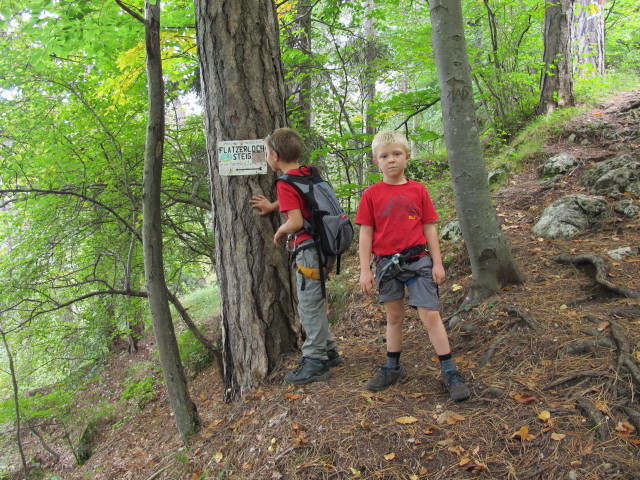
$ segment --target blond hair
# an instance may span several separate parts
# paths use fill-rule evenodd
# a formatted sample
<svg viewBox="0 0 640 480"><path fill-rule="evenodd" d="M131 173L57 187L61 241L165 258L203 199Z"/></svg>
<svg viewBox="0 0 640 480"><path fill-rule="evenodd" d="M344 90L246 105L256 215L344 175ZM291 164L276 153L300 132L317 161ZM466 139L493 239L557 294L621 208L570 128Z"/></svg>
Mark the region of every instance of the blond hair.
<svg viewBox="0 0 640 480"><path fill-rule="evenodd" d="M398 131L392 130L387 131L382 131L375 135L372 142L372 147L373 157L376 158L377 152L378 147L395 143L400 143L408 154L409 152L409 146L408 141L405 135Z"/></svg>

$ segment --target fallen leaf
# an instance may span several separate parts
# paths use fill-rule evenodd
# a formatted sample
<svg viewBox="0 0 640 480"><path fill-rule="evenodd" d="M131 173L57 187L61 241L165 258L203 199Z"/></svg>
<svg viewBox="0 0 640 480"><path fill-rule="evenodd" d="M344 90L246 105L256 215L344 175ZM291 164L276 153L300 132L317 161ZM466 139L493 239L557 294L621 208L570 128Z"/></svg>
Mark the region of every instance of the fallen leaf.
<svg viewBox="0 0 640 480"><path fill-rule="evenodd" d="M539 418L542 422L546 423L550 420L551 416L550 412L545 410L545 411L540 412L539 416L538 414L538 420Z"/></svg>
<svg viewBox="0 0 640 480"><path fill-rule="evenodd" d="M285 393L283 397L291 401L296 400L300 398L300 396L299 394L289 393Z"/></svg>
<svg viewBox="0 0 640 480"><path fill-rule="evenodd" d="M223 457L223 455L221 451L218 451L213 457L216 463L220 463L222 461Z"/></svg>
<svg viewBox="0 0 640 480"><path fill-rule="evenodd" d="M349 469L354 477L356 477L356 478L361 476L361 474L360 470L356 469L357 468L350 467L350 469Z"/></svg>
<svg viewBox="0 0 640 480"><path fill-rule="evenodd" d="M242 468L244 469L242 470L249 470L253 468L254 463L250 461L248 461L244 463Z"/></svg>
<svg viewBox="0 0 640 480"><path fill-rule="evenodd" d="M412 416L403 416L396 419L396 422L402 424L410 424L414 423L418 421L418 419Z"/></svg>
<svg viewBox="0 0 640 480"><path fill-rule="evenodd" d="M425 435L433 435L434 433L434 428L436 427L430 426L429 426L422 430Z"/></svg>
<svg viewBox="0 0 640 480"><path fill-rule="evenodd" d="M462 286L457 284L453 284L451 288L452 291L455 292L463 289L463 287Z"/></svg>
<svg viewBox="0 0 640 480"><path fill-rule="evenodd" d="M203 471L197 470L192 471L191 480L198 480L201 478L202 472Z"/></svg>
<svg viewBox="0 0 640 480"><path fill-rule="evenodd" d="M412 480L417 480L419 479L418 475L412 474L410 476L409 474L409 479Z"/></svg>
<svg viewBox="0 0 640 480"><path fill-rule="evenodd" d="M388 453L390 454L385 454L384 457L387 461L393 460L395 458L396 454L394 453Z"/></svg>
<svg viewBox="0 0 640 480"><path fill-rule="evenodd" d="M445 411L437 417L437 424L441 425L445 424L452 425L467 418L463 416L451 411Z"/></svg>
<svg viewBox="0 0 640 480"><path fill-rule="evenodd" d="M609 414L611 413L609 408L604 402L597 400L594 403L595 406L598 410L607 415L611 415Z"/></svg>
<svg viewBox="0 0 640 480"><path fill-rule="evenodd" d="M464 454L466 451L463 447L458 445L454 445L447 448L447 450L460 456Z"/></svg>
<svg viewBox="0 0 640 480"><path fill-rule="evenodd" d="M469 459L471 458L465 457L460 460L459 465L463 467L468 464L473 460Z"/></svg>
<svg viewBox="0 0 640 480"><path fill-rule="evenodd" d="M520 394L516 394L513 398L518 402L522 404L528 404L537 401L537 398L533 395L529 394L525 394L521 395Z"/></svg>
<svg viewBox="0 0 640 480"><path fill-rule="evenodd" d="M556 433L552 433L550 436L552 440L556 441L560 441L564 439L567 436L564 434Z"/></svg>
<svg viewBox="0 0 640 480"><path fill-rule="evenodd" d="M535 436L530 434L528 426L525 425L520 428L518 432L514 433L511 438L514 439L518 439L524 442L525 441L529 441L534 440Z"/></svg>
<svg viewBox="0 0 640 480"><path fill-rule="evenodd" d="M635 430L634 426L627 422L619 422L616 426L616 431L620 432L620 435L624 437L624 436L628 436L632 435Z"/></svg>
<svg viewBox="0 0 640 480"><path fill-rule="evenodd" d="M597 330L601 332L603 331L610 326L610 323L606 321L599 323Z"/></svg>

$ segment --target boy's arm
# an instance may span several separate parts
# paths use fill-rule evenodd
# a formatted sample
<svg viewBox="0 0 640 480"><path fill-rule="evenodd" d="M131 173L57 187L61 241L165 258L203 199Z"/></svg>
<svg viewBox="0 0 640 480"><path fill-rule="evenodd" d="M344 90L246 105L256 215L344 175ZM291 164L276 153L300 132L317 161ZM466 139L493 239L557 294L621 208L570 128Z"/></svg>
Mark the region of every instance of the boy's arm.
<svg viewBox="0 0 640 480"><path fill-rule="evenodd" d="M285 223L284 223L279 227L274 236L274 243L278 246L282 245L288 234L293 234L298 232L302 229L303 225L303 217L300 209L293 209L286 212L288 217Z"/></svg>
<svg viewBox="0 0 640 480"><path fill-rule="evenodd" d="M264 195L253 195L250 201L252 208L256 208L258 210L258 214L262 216L270 213L276 210L279 206L278 199L271 203Z"/></svg>
<svg viewBox="0 0 640 480"><path fill-rule="evenodd" d="M441 255L437 231L435 223L423 224L423 230L427 243L428 250L433 262L432 273L433 279L436 284L439 285L443 283L446 277Z"/></svg>
<svg viewBox="0 0 640 480"><path fill-rule="evenodd" d="M362 292L368 295L372 295L374 287L374 279L370 264L371 259L373 235L373 226L361 225L359 235L359 256L361 272L359 282Z"/></svg>

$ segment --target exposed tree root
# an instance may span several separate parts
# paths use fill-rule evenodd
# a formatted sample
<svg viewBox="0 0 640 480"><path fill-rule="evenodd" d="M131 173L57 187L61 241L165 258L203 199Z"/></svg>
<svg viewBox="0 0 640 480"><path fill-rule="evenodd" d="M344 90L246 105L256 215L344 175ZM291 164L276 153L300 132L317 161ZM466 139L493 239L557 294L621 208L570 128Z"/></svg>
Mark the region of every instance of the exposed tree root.
<svg viewBox="0 0 640 480"><path fill-rule="evenodd" d="M512 306L507 309L507 313L511 315L519 318L531 329L535 331L540 331L539 327L530 314L524 310L516 306Z"/></svg>
<svg viewBox="0 0 640 480"><path fill-rule="evenodd" d="M561 254L554 259L560 263L572 263L574 264L591 263L596 269L595 279L598 284L615 293L630 298L640 298L640 293L629 288L615 284L607 280L607 269L605 261L600 257L594 254L573 255Z"/></svg>
<svg viewBox="0 0 640 480"><path fill-rule="evenodd" d="M503 342L508 338L510 334L509 333L499 337L499 338L490 345L487 351L479 363L479 366L482 367L489 363L493 357L499 345Z"/></svg>
<svg viewBox="0 0 640 480"><path fill-rule="evenodd" d="M609 434L606 418L595 406L591 401L585 398L581 398L576 401L577 407L593 422L598 436L601 441L605 441Z"/></svg>
<svg viewBox="0 0 640 480"><path fill-rule="evenodd" d="M588 371L574 374L563 378L551 383L544 388L544 390L549 390L564 384L569 383L581 379L585 377L591 377L595 378L603 376L603 371Z"/></svg>
<svg viewBox="0 0 640 480"><path fill-rule="evenodd" d="M618 364L619 364L619 368L625 368L632 378L637 387L640 388L640 368L635 361L631 355L624 353L623 352L620 356Z"/></svg>
<svg viewBox="0 0 640 480"><path fill-rule="evenodd" d="M614 341L607 337L599 337L580 342L574 342L570 344L567 348L567 355L580 355L592 353L592 354L596 355L595 347L602 347L611 349L615 349L615 345Z"/></svg>

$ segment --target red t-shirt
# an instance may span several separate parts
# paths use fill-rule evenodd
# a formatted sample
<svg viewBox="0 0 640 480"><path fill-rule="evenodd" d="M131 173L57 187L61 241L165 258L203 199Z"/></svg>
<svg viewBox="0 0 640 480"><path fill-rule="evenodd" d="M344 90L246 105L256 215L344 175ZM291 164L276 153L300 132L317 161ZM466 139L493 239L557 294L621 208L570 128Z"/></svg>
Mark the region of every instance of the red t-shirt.
<svg viewBox="0 0 640 480"><path fill-rule="evenodd" d="M307 203L300 193L291 185L283 181L276 182L276 190L279 203L279 210L288 218L288 211L297 209L301 210L303 218L310 219L310 209ZM286 174L303 176L303 172L308 175L309 169L305 166L301 166L300 169L292 169L286 172ZM297 239L294 245L295 246L312 237L306 232L302 230L298 235Z"/></svg>
<svg viewBox="0 0 640 480"><path fill-rule="evenodd" d="M434 206L424 185L416 181L407 179L407 183L398 185L391 185L381 181L367 188L362 196L355 220L355 224L373 226L373 236L372 253L380 256L394 254L411 247L425 244L426 240L423 229L423 225L431 223L438 219Z"/></svg>

